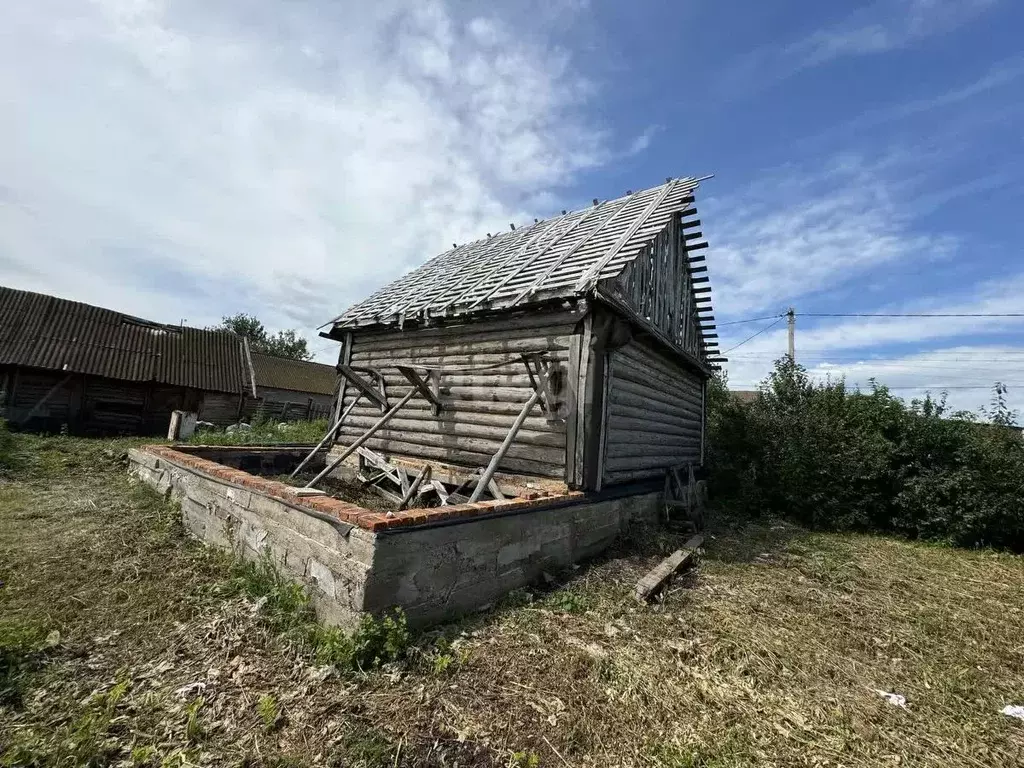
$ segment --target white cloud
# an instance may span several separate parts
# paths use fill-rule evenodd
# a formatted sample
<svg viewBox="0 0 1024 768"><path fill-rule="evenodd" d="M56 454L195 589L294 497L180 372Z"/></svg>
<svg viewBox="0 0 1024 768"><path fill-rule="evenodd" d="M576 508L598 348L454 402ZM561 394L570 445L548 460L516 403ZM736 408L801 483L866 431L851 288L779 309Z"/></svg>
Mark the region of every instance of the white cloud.
<svg viewBox="0 0 1024 768"><path fill-rule="evenodd" d="M463 18L440 2L318 3L300 0L287 6L115 0L84 4L70 0L41 0L8 7L0 34L0 179L0 278L5 284L59 294L159 319L207 323L238 309L257 313L270 325L312 329L381 283L456 242L534 215L531 203L605 157L604 138L580 113L591 87L573 72L569 56L541 37L525 37L497 17Z"/></svg>
<svg viewBox="0 0 1024 768"><path fill-rule="evenodd" d="M979 16L996 4L999 0L879 0L849 14L838 23L812 31L788 44L775 42L750 52L722 73L723 83L730 91L741 92L757 83L783 79L806 69L842 58L873 55L910 47L926 39L948 33Z"/></svg>
<svg viewBox="0 0 1024 768"><path fill-rule="evenodd" d="M791 166L771 172L733 196L707 198L700 205L713 251L710 262L715 291L715 308L722 320L763 310L778 311L800 296L840 285L886 263L912 258L926 262L947 256L956 245L951 235L917 233L904 191L887 179L887 161L868 164L854 157L839 157L818 171L806 171ZM713 191L713 181L705 189Z"/></svg>

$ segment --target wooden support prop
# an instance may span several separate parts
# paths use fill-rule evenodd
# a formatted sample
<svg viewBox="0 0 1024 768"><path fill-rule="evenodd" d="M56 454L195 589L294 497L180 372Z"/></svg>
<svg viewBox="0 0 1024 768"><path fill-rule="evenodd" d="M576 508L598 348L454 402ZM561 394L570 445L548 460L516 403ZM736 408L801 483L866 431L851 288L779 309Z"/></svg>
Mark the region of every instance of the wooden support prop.
<svg viewBox="0 0 1024 768"><path fill-rule="evenodd" d="M682 549L677 550L644 576L637 584L634 591L635 598L640 602L644 602L660 589L671 576L694 561L696 550L700 548L703 543L703 535L696 535L687 541Z"/></svg>
<svg viewBox="0 0 1024 768"><path fill-rule="evenodd" d="M325 477L335 470L342 462L346 458L354 452L387 423L419 390L412 388L408 393L385 413L380 419L358 438L336 459L308 483L305 487L313 487Z"/></svg>
<svg viewBox="0 0 1024 768"><path fill-rule="evenodd" d="M550 368L538 354L530 355L523 354L522 358L528 372L531 384L534 390L541 392L541 408L550 417L556 413L556 404L550 388Z"/></svg>
<svg viewBox="0 0 1024 768"><path fill-rule="evenodd" d="M360 392L364 396L383 410L387 410L388 406L387 400L382 395L378 389L365 379L349 365L338 363L337 368L338 372Z"/></svg>
<svg viewBox="0 0 1024 768"><path fill-rule="evenodd" d="M449 493L443 482L439 480L431 480L430 484L437 494L442 506L448 505L449 501Z"/></svg>
<svg viewBox="0 0 1024 768"><path fill-rule="evenodd" d="M328 431L325 436L317 445L290 474L289 477L294 478L306 465L329 441L333 440L338 431L343 424L350 413L356 406L362 396L361 392L349 405L340 416L338 420Z"/></svg>
<svg viewBox="0 0 1024 768"><path fill-rule="evenodd" d="M401 510L405 509L408 504L418 491L421 485L425 482L429 482L431 473L431 468L429 464L423 467L404 494L400 501L398 508Z"/></svg>
<svg viewBox="0 0 1024 768"><path fill-rule="evenodd" d="M402 374L420 393L431 405L432 414L435 416L439 415L442 405L438 397L438 390L431 387L436 383L436 378L432 377L431 383L425 382L413 368L404 366L398 366L398 369Z"/></svg>
<svg viewBox="0 0 1024 768"><path fill-rule="evenodd" d="M522 426L533 407L541 398L541 393L539 389L534 391L530 398L524 405L501 445L490 461L469 499L470 504L478 501L484 490L491 481L499 465L511 446L516 435Z"/></svg>

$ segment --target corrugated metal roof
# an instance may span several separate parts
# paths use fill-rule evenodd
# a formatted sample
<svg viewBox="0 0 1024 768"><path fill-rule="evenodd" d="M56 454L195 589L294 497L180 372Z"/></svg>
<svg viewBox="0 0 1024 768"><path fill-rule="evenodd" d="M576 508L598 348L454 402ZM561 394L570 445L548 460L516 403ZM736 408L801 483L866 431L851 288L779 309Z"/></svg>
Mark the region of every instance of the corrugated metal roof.
<svg viewBox="0 0 1024 768"><path fill-rule="evenodd" d="M691 207L699 179L685 178L669 180L665 184L508 232L453 248L390 284L354 306L331 322L338 327L403 324L405 320L470 314L477 311L506 308L554 298L580 296L590 291L598 281L617 276L670 222L672 215L696 213Z"/></svg>
<svg viewBox="0 0 1024 768"><path fill-rule="evenodd" d="M102 308L45 295L0 286L0 364L25 366L101 376L128 381L149 381L210 391L241 392L248 377L243 340L227 332L163 325Z"/></svg>
<svg viewBox="0 0 1024 768"><path fill-rule="evenodd" d="M252 351L251 355L257 390L263 387L329 395L333 394L338 374L333 366L278 357Z"/></svg>

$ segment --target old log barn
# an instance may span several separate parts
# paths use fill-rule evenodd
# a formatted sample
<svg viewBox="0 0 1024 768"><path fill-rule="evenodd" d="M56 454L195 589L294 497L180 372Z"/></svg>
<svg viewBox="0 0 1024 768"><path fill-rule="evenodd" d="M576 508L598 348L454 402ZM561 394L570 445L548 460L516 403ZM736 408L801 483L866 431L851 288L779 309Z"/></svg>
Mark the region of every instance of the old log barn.
<svg viewBox="0 0 1024 768"><path fill-rule="evenodd" d="M245 396L252 395L252 377L244 345L235 334L155 323L106 309L42 294L0 287L0 401L4 418L20 428L54 432L65 429L75 434L166 434L172 410L197 411L200 419L224 425L236 421Z"/></svg>
<svg viewBox="0 0 1024 768"><path fill-rule="evenodd" d="M367 469L379 458L410 471L430 465L433 478L478 487L472 501L487 487L496 495L589 491L664 478L668 468L703 462L706 380L718 362L703 239L694 202L698 179L683 178L523 227L454 247L342 313L321 335L343 342L338 368L342 378L333 418L340 421L331 455L340 467Z"/></svg>
<svg viewBox="0 0 1024 768"><path fill-rule="evenodd" d="M257 396L257 400L247 401L243 415L248 419L289 421L327 418L330 414L336 388L337 374L333 366L279 357L251 351L248 357L251 361Z"/></svg>

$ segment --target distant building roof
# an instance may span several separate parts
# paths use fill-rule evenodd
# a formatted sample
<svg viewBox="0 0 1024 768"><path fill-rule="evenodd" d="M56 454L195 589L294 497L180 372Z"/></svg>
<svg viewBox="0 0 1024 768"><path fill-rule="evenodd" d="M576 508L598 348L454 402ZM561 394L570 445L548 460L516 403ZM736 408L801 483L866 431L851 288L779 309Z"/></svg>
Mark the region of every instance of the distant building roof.
<svg viewBox="0 0 1024 768"><path fill-rule="evenodd" d="M251 356L257 391L263 387L329 395L333 394L338 373L333 366L278 357L260 353L252 352Z"/></svg>
<svg viewBox="0 0 1024 768"><path fill-rule="evenodd" d="M0 286L0 364L32 367L132 381L149 381L209 391L241 393L250 380L243 342L232 333L159 324L103 308L50 296Z"/></svg>
<svg viewBox="0 0 1024 768"><path fill-rule="evenodd" d="M748 403L752 402L758 398L761 393L757 390L731 390L730 393L737 399L744 403Z"/></svg>
<svg viewBox="0 0 1024 768"><path fill-rule="evenodd" d="M331 323L338 327L401 325L408 320L468 315L480 311L508 308L546 300L581 296L593 290L599 280L617 277L668 224L675 213L695 214L691 206L698 179L683 178L615 199L496 235L454 247L400 278L345 311ZM701 237L695 230L686 239ZM703 243L689 246L694 249L707 245ZM697 219L685 226L700 225Z"/></svg>

